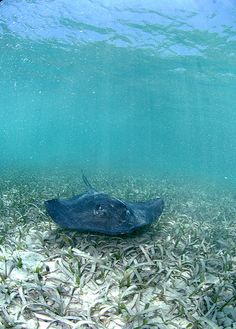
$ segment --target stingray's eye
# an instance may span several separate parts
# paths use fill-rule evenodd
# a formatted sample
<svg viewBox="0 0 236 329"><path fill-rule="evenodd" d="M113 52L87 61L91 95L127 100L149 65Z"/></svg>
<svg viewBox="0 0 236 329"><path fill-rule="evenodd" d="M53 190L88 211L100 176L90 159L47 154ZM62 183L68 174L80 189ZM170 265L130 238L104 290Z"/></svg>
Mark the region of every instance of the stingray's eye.
<svg viewBox="0 0 236 329"><path fill-rule="evenodd" d="M107 210L103 208L100 204L97 204L94 209L93 212L94 215L97 216L106 216L107 214Z"/></svg>
<svg viewBox="0 0 236 329"><path fill-rule="evenodd" d="M101 211L102 209L101 205L99 204L98 203L95 207L95 211Z"/></svg>

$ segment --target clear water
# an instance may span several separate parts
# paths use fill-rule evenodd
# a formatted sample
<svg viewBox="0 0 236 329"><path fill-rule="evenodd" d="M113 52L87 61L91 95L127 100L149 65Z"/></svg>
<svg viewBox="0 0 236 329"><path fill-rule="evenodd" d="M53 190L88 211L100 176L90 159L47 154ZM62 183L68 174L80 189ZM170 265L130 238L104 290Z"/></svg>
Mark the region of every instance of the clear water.
<svg viewBox="0 0 236 329"><path fill-rule="evenodd" d="M69 167L138 173L157 175L176 175L208 178L219 181L234 181L236 164L236 107L235 102L236 80L236 4L234 0L162 1L146 0L143 4L138 1L61 0L53 1L5 0L0 3L0 167L13 168L61 168L65 170Z"/></svg>

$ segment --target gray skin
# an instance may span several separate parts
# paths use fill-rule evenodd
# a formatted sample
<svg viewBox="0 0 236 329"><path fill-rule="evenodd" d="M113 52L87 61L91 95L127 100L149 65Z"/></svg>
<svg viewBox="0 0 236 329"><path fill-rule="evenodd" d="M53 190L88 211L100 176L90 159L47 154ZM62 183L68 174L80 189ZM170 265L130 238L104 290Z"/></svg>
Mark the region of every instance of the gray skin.
<svg viewBox="0 0 236 329"><path fill-rule="evenodd" d="M162 213L164 206L164 201L160 198L144 202L131 203L122 201L118 199L97 191L90 185L86 177L83 174L83 180L89 188L88 192L64 200L56 199L45 201L45 206L48 213L57 224L63 228L70 229L75 229L79 231L95 232L110 235L115 235L131 233L135 230L144 226L152 224Z"/></svg>

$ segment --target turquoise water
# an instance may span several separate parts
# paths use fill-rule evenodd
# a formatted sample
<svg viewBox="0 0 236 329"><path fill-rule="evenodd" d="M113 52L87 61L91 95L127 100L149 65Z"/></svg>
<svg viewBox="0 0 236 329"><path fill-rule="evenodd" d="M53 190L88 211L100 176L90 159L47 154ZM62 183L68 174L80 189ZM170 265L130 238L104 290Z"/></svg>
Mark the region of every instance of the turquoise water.
<svg viewBox="0 0 236 329"><path fill-rule="evenodd" d="M0 4L0 163L3 168L60 168L65 170L69 167L138 173L165 175L175 175L208 178L219 181L234 182L236 163L236 107L235 103L236 81L236 1L178 1L146 1L142 4L138 1L89 1L61 0L55 1L3 0Z"/></svg>

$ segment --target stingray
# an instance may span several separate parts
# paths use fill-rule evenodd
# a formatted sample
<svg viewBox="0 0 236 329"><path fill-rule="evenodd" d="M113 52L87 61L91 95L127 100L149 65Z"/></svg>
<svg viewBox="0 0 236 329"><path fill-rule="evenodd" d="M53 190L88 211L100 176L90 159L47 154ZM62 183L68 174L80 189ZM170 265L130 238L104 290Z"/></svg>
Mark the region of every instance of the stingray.
<svg viewBox="0 0 236 329"><path fill-rule="evenodd" d="M68 199L54 199L45 201L45 206L48 213L55 222L57 224L62 228L90 232L101 233L109 235L117 235L130 233L142 227L152 224L162 213L164 206L164 201L160 198L158 198L143 202L127 202L98 191L92 187L85 175L83 174L82 178L87 187L87 192L80 194Z"/></svg>

